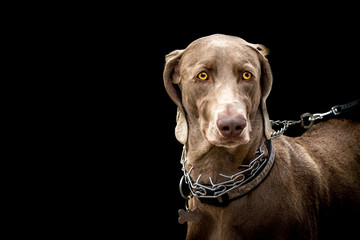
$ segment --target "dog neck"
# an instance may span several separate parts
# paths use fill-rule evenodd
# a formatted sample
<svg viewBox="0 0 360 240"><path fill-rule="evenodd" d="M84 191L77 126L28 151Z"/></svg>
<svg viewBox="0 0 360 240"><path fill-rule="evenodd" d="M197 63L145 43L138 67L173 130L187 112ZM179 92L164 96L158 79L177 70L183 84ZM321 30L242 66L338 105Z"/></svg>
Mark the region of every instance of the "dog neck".
<svg viewBox="0 0 360 240"><path fill-rule="evenodd" d="M210 177L215 181L224 181L223 177L219 175L220 173L230 175L239 170L240 165L247 165L253 160L257 150L266 140L263 129L264 125L260 109L251 120L251 125L256 126L250 133L250 139L248 143L233 147L230 148L212 145L205 139L201 133L200 127L197 122L192 122L188 125L193 126L189 130L189 137L186 149L188 161L185 167L188 172L193 167L191 174L195 180L200 173L205 181Z"/></svg>

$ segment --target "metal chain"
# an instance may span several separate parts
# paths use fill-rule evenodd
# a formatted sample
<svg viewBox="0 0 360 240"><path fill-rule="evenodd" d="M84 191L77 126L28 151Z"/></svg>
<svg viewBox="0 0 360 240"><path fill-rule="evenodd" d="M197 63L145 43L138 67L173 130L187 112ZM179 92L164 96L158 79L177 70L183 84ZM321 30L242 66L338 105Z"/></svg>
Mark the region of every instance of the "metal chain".
<svg viewBox="0 0 360 240"><path fill-rule="evenodd" d="M304 129L308 129L311 128L316 120L319 120L328 115L332 114L337 115L342 112L337 111L338 106L334 106L328 111L324 113L317 113L313 114L309 113L305 113L300 116L300 120L297 121L293 120L284 120L282 121L278 120L276 121L270 120L271 126L275 125L277 126L281 125L284 126L280 128L280 130L272 132L271 134L271 138L275 138L281 136L289 127L290 126L301 123L301 125Z"/></svg>
<svg viewBox="0 0 360 240"><path fill-rule="evenodd" d="M288 128L288 127L296 124L301 123L301 125L304 129L308 129L312 127L315 121L318 120L322 119L322 118L331 114L335 115L335 116L360 106L360 99L357 99L353 101L345 104L333 106L330 110L324 113L317 113L313 114L309 113L305 113L300 116L300 120L296 121L292 120L287 120L279 121L281 120L273 121L275 120L270 120L271 125L277 125L277 126L281 125L283 126L280 130L272 132L271 134L271 138L275 138L281 136Z"/></svg>
<svg viewBox="0 0 360 240"><path fill-rule="evenodd" d="M182 169L184 174L180 181L179 187L181 196L185 199L189 198L182 192L182 185L184 181L187 184L191 192L191 196L195 196L201 198L217 198L230 191L243 185L248 182L248 180L254 177L258 171L260 169L266 164L269 158L263 156L265 152L261 147L256 152L257 156L247 165L241 165L245 170L240 171L232 175L219 174L219 175L228 179L222 182L214 184L212 179L210 176L209 179L210 185L204 185L199 183L202 174L199 174L195 182L190 176L191 173L194 168L194 166L191 167L189 171L186 171L185 164L188 159L186 156L186 150L184 146L180 162L182 165Z"/></svg>
<svg viewBox="0 0 360 240"><path fill-rule="evenodd" d="M292 120L287 120L279 121L281 120L273 121L275 120L270 120L271 126L275 125L277 126L281 125L284 126L280 128L280 130L272 132L271 134L271 138L275 138L280 136L291 126L296 124L301 123L301 125L304 129L308 129L311 128L316 120L319 120L326 116L331 114L336 115L337 115L343 112L348 111L353 108L358 107L360 104L360 99L356 99L356 100L346 104L333 106L330 110L324 113L314 113L316 114L309 113L305 113L300 116L300 120L296 121Z"/></svg>
<svg viewBox="0 0 360 240"><path fill-rule="evenodd" d="M279 130L271 133L271 138L275 138L281 136L289 127L290 126L297 124L302 122L302 120L294 121L296 120L282 120L284 121L279 120L273 121L275 120L270 120L271 125L277 125L275 126L284 125Z"/></svg>

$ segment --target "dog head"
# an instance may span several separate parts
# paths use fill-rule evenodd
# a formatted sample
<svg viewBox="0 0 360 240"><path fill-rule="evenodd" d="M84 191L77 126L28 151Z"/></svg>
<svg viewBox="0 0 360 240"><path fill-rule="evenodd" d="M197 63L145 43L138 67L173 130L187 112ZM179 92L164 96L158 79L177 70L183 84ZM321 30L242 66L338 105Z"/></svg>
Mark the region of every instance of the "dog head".
<svg viewBox="0 0 360 240"><path fill-rule="evenodd" d="M260 110L262 115L264 134L268 140L271 134L271 127L266 106L266 100L270 92L272 84L272 73L266 57L268 51L264 46L249 43L238 37L217 34L195 40L185 50L175 50L166 56L166 63L164 71L164 83L168 94L178 107L177 114L177 124L175 130L175 134L178 141L184 144L188 141L189 131L196 131L211 144L217 146L232 147L248 143L250 139L250 133L256 125L251 121ZM190 125L195 129L190 129Z"/></svg>

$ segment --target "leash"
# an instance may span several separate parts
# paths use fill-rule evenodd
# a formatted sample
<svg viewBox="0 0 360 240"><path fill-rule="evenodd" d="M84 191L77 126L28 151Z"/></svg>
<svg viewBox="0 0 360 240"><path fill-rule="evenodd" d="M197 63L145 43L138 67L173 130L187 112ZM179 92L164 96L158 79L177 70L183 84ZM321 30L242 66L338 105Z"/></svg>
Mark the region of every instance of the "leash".
<svg viewBox="0 0 360 240"><path fill-rule="evenodd" d="M330 110L324 113L314 113L316 114L309 113L305 113L300 116L300 120L294 121L296 120L284 120L282 121L278 120L276 121L270 120L271 125L282 126L279 130L274 132L271 134L271 138L275 138L281 136L290 126L301 123L301 125L304 129L308 129L312 127L314 124L316 120L318 120L322 119L326 116L332 115L333 114L335 116L345 112L347 112L355 108L360 106L360 98L345 104L333 106Z"/></svg>

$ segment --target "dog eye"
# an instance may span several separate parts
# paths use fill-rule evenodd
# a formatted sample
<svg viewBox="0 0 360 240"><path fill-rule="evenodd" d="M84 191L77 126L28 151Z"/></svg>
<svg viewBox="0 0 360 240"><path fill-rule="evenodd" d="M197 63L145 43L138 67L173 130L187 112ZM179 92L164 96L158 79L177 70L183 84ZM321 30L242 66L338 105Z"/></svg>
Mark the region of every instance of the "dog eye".
<svg viewBox="0 0 360 240"><path fill-rule="evenodd" d="M251 78L252 76L252 74L251 73L246 71L246 72L243 73L242 78L245 80L247 80Z"/></svg>
<svg viewBox="0 0 360 240"><path fill-rule="evenodd" d="M205 72L201 72L197 75L197 79L198 78L201 80L207 80L208 78L208 74Z"/></svg>

